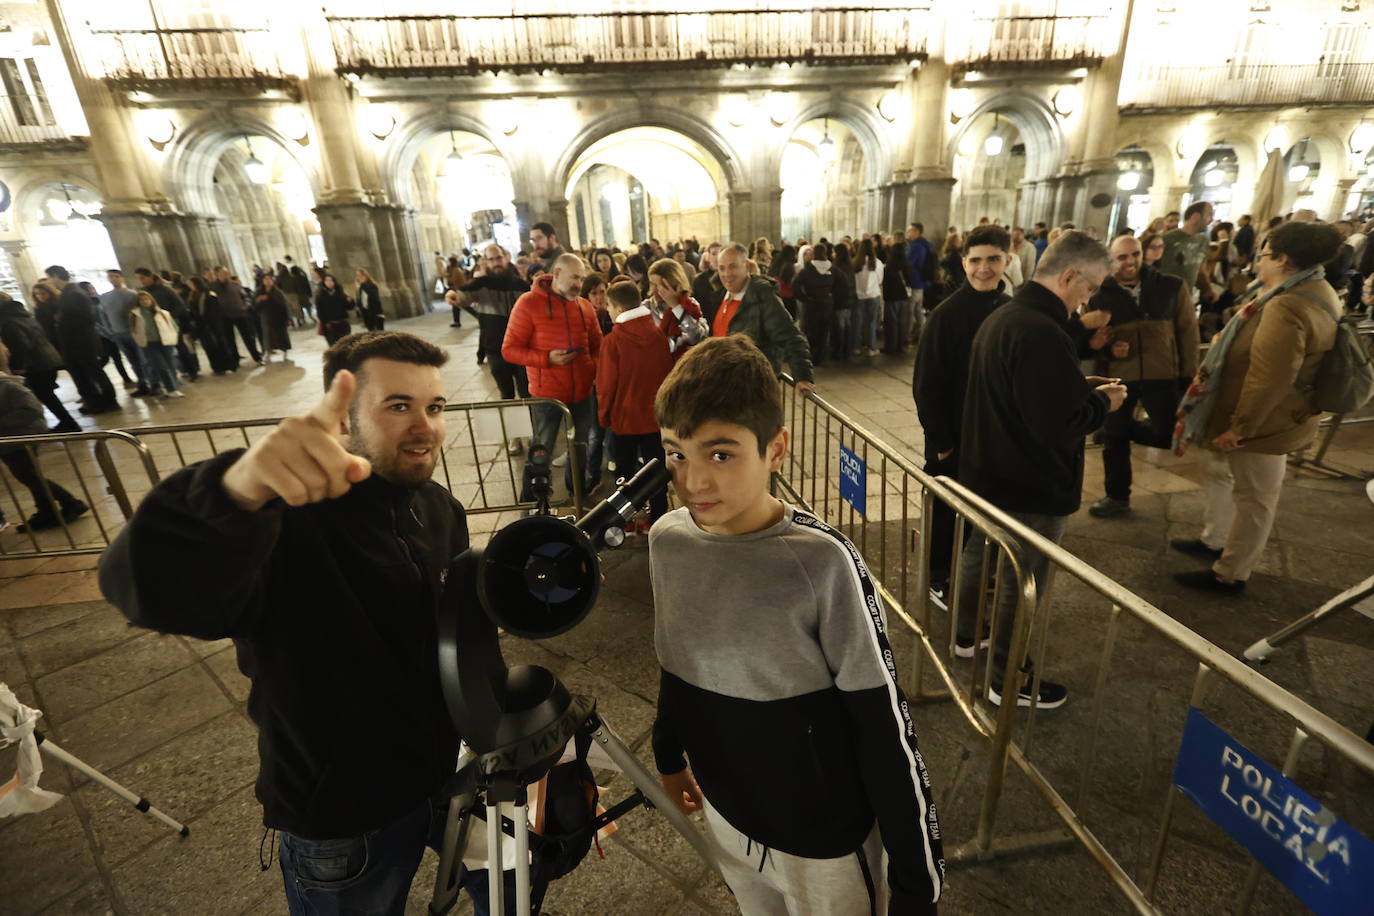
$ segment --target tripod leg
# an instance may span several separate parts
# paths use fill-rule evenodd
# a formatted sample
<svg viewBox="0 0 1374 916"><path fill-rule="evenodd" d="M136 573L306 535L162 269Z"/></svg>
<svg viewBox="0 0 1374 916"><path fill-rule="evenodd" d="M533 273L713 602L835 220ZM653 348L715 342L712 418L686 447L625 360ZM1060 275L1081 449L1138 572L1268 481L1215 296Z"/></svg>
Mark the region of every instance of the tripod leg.
<svg viewBox="0 0 1374 916"><path fill-rule="evenodd" d="M462 852L471 822L470 812L475 798L474 793L466 792L453 797L450 801L445 831L440 851L440 857L434 892L428 910L431 916L441 916L449 911L456 902L459 892L459 880Z"/></svg>
<svg viewBox="0 0 1374 916"><path fill-rule="evenodd" d="M515 856L515 891L517 916L530 916L531 907L530 867L529 854L529 825L527 811L527 797L525 787L521 785L513 813L513 825Z"/></svg>
<svg viewBox="0 0 1374 916"><path fill-rule="evenodd" d="M112 780L99 771L69 753L45 737L40 736L40 749L63 763L87 776L140 811L151 816L167 825L184 837L189 835L189 828L149 804L147 800Z"/></svg>
<svg viewBox="0 0 1374 916"><path fill-rule="evenodd" d="M598 715L592 719L590 733L631 781L680 834L691 843L703 860L719 871L714 851L701 831L684 815L662 787L658 779L648 772L603 719Z"/></svg>
<svg viewBox="0 0 1374 916"><path fill-rule="evenodd" d="M502 858L503 835L501 827L501 813L499 803L488 801L486 808L486 834L488 858L489 912L495 916L504 916L504 874Z"/></svg>

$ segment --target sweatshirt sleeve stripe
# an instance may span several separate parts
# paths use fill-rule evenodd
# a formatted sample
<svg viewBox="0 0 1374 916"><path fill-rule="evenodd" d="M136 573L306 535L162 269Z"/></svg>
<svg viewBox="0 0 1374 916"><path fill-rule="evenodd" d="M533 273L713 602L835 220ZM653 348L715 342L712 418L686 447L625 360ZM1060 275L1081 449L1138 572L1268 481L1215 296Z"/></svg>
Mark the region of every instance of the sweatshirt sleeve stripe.
<svg viewBox="0 0 1374 916"><path fill-rule="evenodd" d="M872 648L885 675L884 684L893 717L899 733L899 743L907 761L911 785L921 819L924 860L933 891L932 901L938 901L942 890L944 870L943 854L935 851L940 838L939 826L932 816L929 775L917 743L916 729L908 701L902 694L898 685L893 652L887 637L881 610L881 601L870 573L855 547L844 535L808 513L798 510L794 517L796 523L828 539L846 558L845 566L853 578L857 591L862 594L870 625L867 630Z"/></svg>

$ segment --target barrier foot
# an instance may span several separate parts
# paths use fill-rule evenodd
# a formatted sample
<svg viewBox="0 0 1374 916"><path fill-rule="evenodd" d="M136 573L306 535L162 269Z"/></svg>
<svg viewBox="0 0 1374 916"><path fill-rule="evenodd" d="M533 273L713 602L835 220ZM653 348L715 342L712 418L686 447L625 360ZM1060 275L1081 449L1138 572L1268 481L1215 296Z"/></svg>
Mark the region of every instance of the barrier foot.
<svg viewBox="0 0 1374 916"><path fill-rule="evenodd" d="M968 841L946 851L946 862L948 867L969 867L996 858L1012 857L1074 844L1076 838L1066 829L1052 829L1043 831L1022 833L994 838L990 849L986 851L979 850L975 841Z"/></svg>
<svg viewBox="0 0 1374 916"><path fill-rule="evenodd" d="M915 704L929 704L945 702L954 699L952 694L946 687L934 690L914 693L908 699Z"/></svg>

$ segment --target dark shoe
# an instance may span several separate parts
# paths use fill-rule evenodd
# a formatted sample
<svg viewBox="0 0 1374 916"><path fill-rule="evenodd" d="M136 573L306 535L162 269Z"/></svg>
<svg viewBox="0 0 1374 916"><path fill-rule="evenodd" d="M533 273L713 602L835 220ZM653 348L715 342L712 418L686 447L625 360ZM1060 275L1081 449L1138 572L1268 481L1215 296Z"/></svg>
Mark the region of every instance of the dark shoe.
<svg viewBox="0 0 1374 916"><path fill-rule="evenodd" d="M132 397L147 397L152 396L152 391L145 386L140 386L130 393Z"/></svg>
<svg viewBox="0 0 1374 916"><path fill-rule="evenodd" d="M1243 592L1247 584L1243 581L1239 581L1228 583L1221 581L1211 569L1174 573L1175 582L1190 588L1230 595L1237 595Z"/></svg>
<svg viewBox="0 0 1374 916"><path fill-rule="evenodd" d="M87 408L81 408L81 413L92 414L101 414L119 410L121 406L115 401L110 401Z"/></svg>
<svg viewBox="0 0 1374 916"><path fill-rule="evenodd" d="M1034 705L1041 709L1055 709L1065 704L1068 692L1064 686L1042 679L1039 686L1039 694ZM1028 707L1032 705L1033 694L1030 689L1033 685L1033 681L1022 687L1017 697L1017 706ZM994 679L989 688L988 700L999 707L1002 701L1001 693L1003 685Z"/></svg>
<svg viewBox="0 0 1374 916"><path fill-rule="evenodd" d="M1224 550L1212 548L1199 539L1172 538L1170 542L1170 547L1177 551L1192 555L1213 559L1220 559Z"/></svg>
<svg viewBox="0 0 1374 916"><path fill-rule="evenodd" d="M18 526L16 530L22 533L30 531L39 531L53 529L61 526L62 522L70 523L88 512L89 507L78 499L71 503L62 507L61 521L56 514L51 512L37 512L28 519L26 524Z"/></svg>
<svg viewBox="0 0 1374 916"><path fill-rule="evenodd" d="M1089 515L1098 518L1114 518L1129 514L1131 510L1129 502L1125 500L1120 500L1109 497L1104 497L1089 506Z"/></svg>
<svg viewBox="0 0 1374 916"><path fill-rule="evenodd" d="M971 640L966 641L964 637L956 635L955 646L954 652L957 657L964 658L973 658L975 654L975 646ZM978 644L977 649L987 649L990 644L989 631L985 628L983 637Z"/></svg>
<svg viewBox="0 0 1374 916"><path fill-rule="evenodd" d="M948 611L949 592L949 585L948 581L933 581L930 587L930 598L932 603L938 608L943 611Z"/></svg>
<svg viewBox="0 0 1374 916"><path fill-rule="evenodd" d="M53 434L71 433L82 432L82 427L73 420L71 421L57 424L49 428L49 432Z"/></svg>

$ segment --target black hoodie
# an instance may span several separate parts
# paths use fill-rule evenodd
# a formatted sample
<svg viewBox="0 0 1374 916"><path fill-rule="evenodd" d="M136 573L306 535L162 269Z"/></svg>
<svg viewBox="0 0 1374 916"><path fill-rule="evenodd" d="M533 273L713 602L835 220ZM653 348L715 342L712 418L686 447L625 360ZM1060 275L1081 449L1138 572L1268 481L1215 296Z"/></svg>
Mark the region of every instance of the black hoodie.
<svg viewBox="0 0 1374 916"><path fill-rule="evenodd" d="M240 670L253 680L247 710L259 729L260 768L257 787L266 825L314 840L353 836L387 824L439 790L456 763L458 737L442 696L438 672L436 617L449 561L468 546L464 509L437 483L411 490L371 476L342 497L295 509L275 500L254 513L239 509L222 489L223 474L243 452L236 450L176 472L152 490L101 559L99 577L103 594L136 625L203 639L234 638Z"/></svg>

